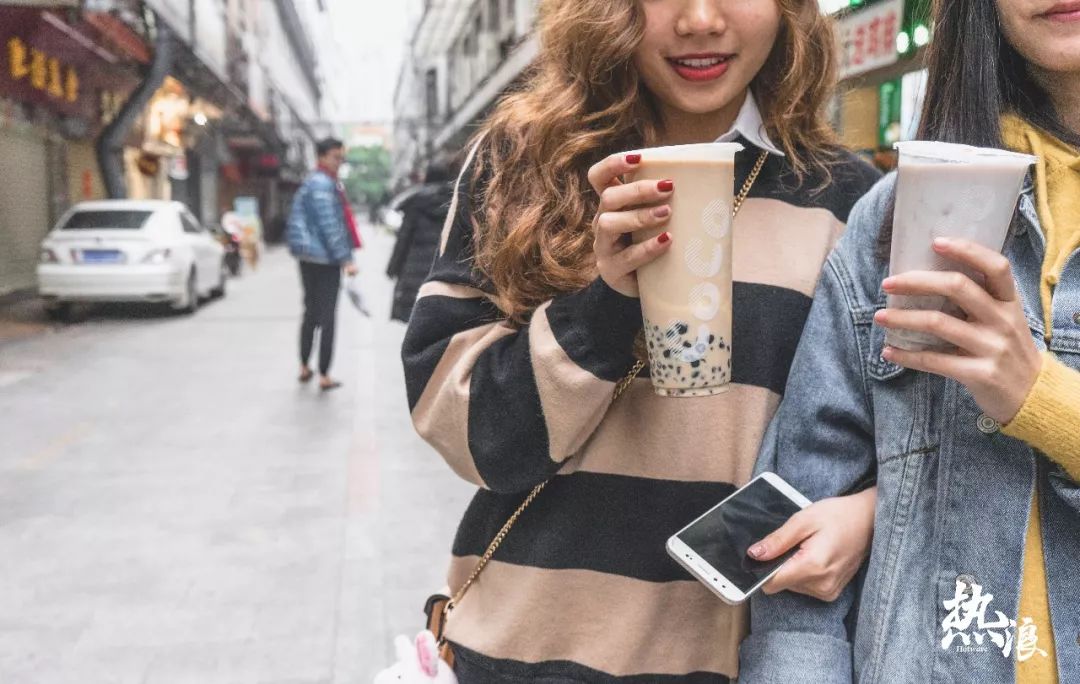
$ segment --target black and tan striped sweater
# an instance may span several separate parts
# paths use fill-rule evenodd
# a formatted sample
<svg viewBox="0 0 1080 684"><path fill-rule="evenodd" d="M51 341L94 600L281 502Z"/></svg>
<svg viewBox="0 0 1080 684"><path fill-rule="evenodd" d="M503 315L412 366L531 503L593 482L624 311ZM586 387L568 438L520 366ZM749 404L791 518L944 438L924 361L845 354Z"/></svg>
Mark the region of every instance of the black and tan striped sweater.
<svg viewBox="0 0 1080 684"><path fill-rule="evenodd" d="M798 184L785 157L771 155L734 224L734 384L727 393L704 398L666 398L655 395L645 374L613 405L613 386L634 365L634 340L643 325L638 300L619 295L599 279L580 292L559 295L537 309L526 327L511 326L489 299L489 286L473 267L472 193L468 163L458 185L430 277L420 291L402 351L410 406L415 427L457 474L480 487L458 527L448 585L458 588L497 531L533 485L558 474L521 519L448 623L462 681L562 681L721 682L737 674L737 647L747 628L747 612L725 605L666 556L665 539L749 479L764 431L779 402L822 263L842 231L850 208L879 176L873 169L846 152L832 169L833 182L817 193L822 178L810 176ZM745 141L736 166L736 187L740 187L759 151Z"/></svg>

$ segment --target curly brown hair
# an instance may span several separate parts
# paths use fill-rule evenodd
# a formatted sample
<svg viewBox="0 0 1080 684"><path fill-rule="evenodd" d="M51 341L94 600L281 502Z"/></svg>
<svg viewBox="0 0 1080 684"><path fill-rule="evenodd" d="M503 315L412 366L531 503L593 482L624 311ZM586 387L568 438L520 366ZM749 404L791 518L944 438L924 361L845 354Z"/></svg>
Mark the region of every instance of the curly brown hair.
<svg viewBox="0 0 1080 684"><path fill-rule="evenodd" d="M596 277L591 223L600 201L587 182L587 170L609 153L652 145L657 137L660 112L634 67L633 55L644 34L644 13L637 0L541 0L539 20L540 55L523 80L522 86L502 99L473 141L477 147L471 189L478 201L473 216L476 249L475 266L493 284L496 304L513 321L524 324L536 307L557 294L579 290ZM773 50L752 84L769 135L782 147L800 179L810 168L820 169L826 178L836 143L823 109L836 81L835 49L831 20L820 13L817 0L778 0L782 24Z"/></svg>

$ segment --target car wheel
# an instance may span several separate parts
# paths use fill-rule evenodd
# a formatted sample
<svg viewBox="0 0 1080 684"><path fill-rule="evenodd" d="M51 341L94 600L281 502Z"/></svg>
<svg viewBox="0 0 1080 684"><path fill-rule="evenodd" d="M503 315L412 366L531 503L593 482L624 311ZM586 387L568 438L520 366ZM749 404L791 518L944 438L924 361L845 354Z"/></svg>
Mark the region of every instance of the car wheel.
<svg viewBox="0 0 1080 684"><path fill-rule="evenodd" d="M176 311L187 314L193 314L198 309L199 303L199 296L197 288L196 273L193 267L190 273L186 284L184 297L176 302L173 307Z"/></svg>
<svg viewBox="0 0 1080 684"><path fill-rule="evenodd" d="M221 263L219 270L219 282L217 286L211 290L210 294L212 298L223 298L226 293L226 282L229 276L229 268L224 259Z"/></svg>
<svg viewBox="0 0 1080 684"><path fill-rule="evenodd" d="M60 322L68 322L71 317L71 304L67 302L60 302L45 306L46 315L51 321Z"/></svg>

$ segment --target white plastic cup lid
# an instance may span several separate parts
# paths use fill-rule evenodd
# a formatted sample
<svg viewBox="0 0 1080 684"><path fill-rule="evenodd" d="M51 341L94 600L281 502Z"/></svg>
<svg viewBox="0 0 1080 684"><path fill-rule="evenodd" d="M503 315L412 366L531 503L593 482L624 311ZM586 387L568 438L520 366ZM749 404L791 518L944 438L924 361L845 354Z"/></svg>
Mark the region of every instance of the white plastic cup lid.
<svg viewBox="0 0 1080 684"><path fill-rule="evenodd" d="M920 160L962 164L1013 164L1025 168L1038 160L1035 156L994 148L978 147L961 144L932 141L902 141L894 144L894 148L898 150L902 158L915 158Z"/></svg>
<svg viewBox="0 0 1080 684"><path fill-rule="evenodd" d="M700 161L734 161L735 154L744 149L743 145L736 143L715 143L706 143L656 147L633 150L624 154L641 154L644 161L681 161L685 160Z"/></svg>

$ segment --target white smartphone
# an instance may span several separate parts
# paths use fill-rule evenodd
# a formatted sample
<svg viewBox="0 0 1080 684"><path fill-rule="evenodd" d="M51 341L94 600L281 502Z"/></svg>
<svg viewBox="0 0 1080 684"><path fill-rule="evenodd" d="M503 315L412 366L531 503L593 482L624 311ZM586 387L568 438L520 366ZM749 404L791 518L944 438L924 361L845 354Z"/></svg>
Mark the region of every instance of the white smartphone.
<svg viewBox="0 0 1080 684"><path fill-rule="evenodd" d="M751 545L778 529L792 516L812 503L776 474L765 471L667 540L667 552L681 565L725 602L734 605L740 604L769 580L798 549L793 549L776 559L765 562L756 561L746 553Z"/></svg>

